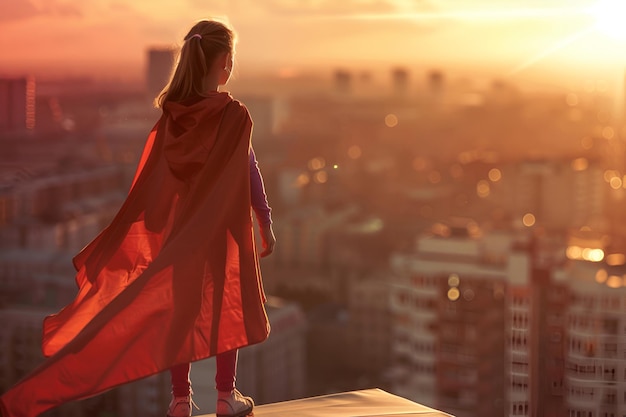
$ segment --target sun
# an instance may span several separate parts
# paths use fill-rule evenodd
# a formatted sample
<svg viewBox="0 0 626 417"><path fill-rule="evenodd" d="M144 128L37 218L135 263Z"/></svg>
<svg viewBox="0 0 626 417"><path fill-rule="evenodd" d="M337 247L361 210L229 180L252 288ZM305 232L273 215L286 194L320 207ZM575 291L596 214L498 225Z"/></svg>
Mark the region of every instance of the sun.
<svg viewBox="0 0 626 417"><path fill-rule="evenodd" d="M622 40L626 40L626 2L623 0L599 0L598 2L589 8L589 11L595 19L595 27L601 32L611 37Z"/></svg>

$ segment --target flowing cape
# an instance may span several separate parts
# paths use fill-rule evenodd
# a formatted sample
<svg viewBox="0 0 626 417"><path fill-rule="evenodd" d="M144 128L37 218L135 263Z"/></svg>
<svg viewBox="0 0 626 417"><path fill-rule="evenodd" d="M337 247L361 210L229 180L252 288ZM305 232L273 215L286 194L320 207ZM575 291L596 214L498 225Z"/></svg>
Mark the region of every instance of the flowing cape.
<svg viewBox="0 0 626 417"><path fill-rule="evenodd" d="M149 135L129 195L111 224L74 258L78 291L76 299L57 314L44 320L43 350L48 360L0 397L5 417L32 417L65 402L89 397L121 384L165 370L175 364L194 361L265 340L270 330L264 306L265 300L255 246L250 203L249 156L252 122L245 107L225 92L215 92L208 96L180 103L167 103L159 120Z"/></svg>

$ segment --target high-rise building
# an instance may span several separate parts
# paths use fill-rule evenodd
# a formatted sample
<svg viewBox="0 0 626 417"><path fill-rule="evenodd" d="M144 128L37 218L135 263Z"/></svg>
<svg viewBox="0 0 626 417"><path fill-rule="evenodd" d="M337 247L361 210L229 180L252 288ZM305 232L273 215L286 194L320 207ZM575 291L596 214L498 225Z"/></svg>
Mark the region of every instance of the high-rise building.
<svg viewBox="0 0 626 417"><path fill-rule="evenodd" d="M392 374L398 379L393 390L401 395L433 406L438 405L448 412L458 416L502 416L506 405L505 363L505 292L508 268L506 254L507 248L511 246L512 238L505 233L482 237L476 235L476 226L471 222L465 227L446 228L442 236L425 235L418 238L416 252L412 254L396 254L391 262L395 278L391 293L392 318L394 331L392 353L395 364Z"/></svg>
<svg viewBox="0 0 626 417"><path fill-rule="evenodd" d="M0 78L0 132L17 132L35 129L35 80L30 77L23 77L21 78Z"/></svg>
<svg viewBox="0 0 626 417"><path fill-rule="evenodd" d="M494 416L616 417L626 415L626 299L623 290L626 285L626 255L618 253L608 254L603 260L593 240L586 247L580 238L569 249L560 237L529 238L515 233L493 232L480 236L462 236L451 227L441 236L419 236L417 250L411 254L396 254L392 261L395 282L392 287L393 355L394 365L391 374L395 381L394 391L440 408L457 416L489 415ZM578 252L592 254L586 258L575 256Z"/></svg>
<svg viewBox="0 0 626 417"><path fill-rule="evenodd" d="M409 73L407 69L403 68L396 68L392 70L392 81L393 85L394 93L398 95L405 95L408 93L409 83Z"/></svg>
<svg viewBox="0 0 626 417"><path fill-rule="evenodd" d="M626 297L624 291L626 287L626 268L623 254L609 254L603 262L571 261L555 275L556 279L568 285L570 294L570 300L567 312L567 322L566 356L564 361L566 379L564 383L566 403L569 417L616 417L626 415Z"/></svg>
<svg viewBox="0 0 626 417"><path fill-rule="evenodd" d="M156 96L166 85L172 73L174 64L176 59L176 50L172 48L150 48L147 52L148 63L147 64L147 91L150 96Z"/></svg>

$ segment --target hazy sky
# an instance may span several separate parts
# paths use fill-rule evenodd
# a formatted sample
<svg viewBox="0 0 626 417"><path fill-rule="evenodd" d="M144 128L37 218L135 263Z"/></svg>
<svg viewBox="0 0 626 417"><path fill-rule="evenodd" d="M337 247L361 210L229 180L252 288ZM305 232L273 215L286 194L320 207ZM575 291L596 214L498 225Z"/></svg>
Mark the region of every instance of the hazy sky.
<svg viewBox="0 0 626 417"><path fill-rule="evenodd" d="M546 70L556 75L563 73L622 73L626 63L626 33L616 36L601 28L624 31L622 22L611 22L610 15L626 15L626 10L619 0L603 14L593 14L589 10L598 0L211 0L132 0L0 0L0 74L33 73L37 75L92 75L103 77L139 78L143 76L146 47L154 45L177 45L194 21L211 16L227 16L239 34L237 57L241 70L324 67L329 68L354 64L373 69L386 70L394 65L475 67L490 66L505 75L522 76L526 73Z"/></svg>

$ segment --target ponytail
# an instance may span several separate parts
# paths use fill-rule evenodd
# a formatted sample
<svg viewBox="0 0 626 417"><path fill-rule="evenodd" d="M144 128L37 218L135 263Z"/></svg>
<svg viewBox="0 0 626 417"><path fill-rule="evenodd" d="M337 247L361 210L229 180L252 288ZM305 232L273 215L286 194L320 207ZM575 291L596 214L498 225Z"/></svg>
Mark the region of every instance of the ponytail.
<svg viewBox="0 0 626 417"><path fill-rule="evenodd" d="M177 62L170 80L155 100L155 107L160 108L168 101L181 101L190 97L203 94L203 80L220 52L232 53L234 48L234 32L223 23L214 20L210 21L199 21L184 38L184 42L178 56Z"/></svg>

